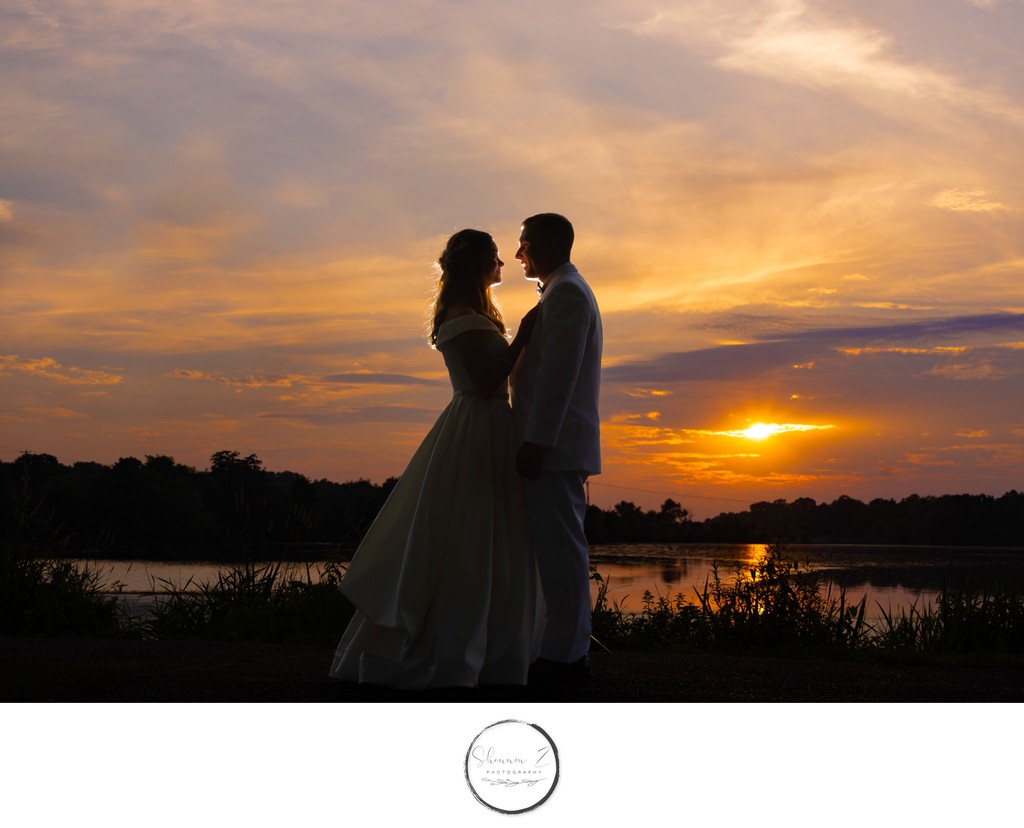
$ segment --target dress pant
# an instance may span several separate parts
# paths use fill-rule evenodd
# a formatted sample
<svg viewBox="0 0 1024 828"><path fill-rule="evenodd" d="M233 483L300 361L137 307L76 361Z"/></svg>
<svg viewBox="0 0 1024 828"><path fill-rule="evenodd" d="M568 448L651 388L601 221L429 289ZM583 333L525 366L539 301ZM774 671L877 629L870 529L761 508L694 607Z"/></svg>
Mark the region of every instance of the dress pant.
<svg viewBox="0 0 1024 828"><path fill-rule="evenodd" d="M537 561L547 610L547 621L540 656L556 662L569 663L581 659L589 651L591 631L590 577L588 544L584 531L584 519L587 506L585 484L589 475L579 471L546 471L539 474L537 478L525 481L528 520Z"/></svg>

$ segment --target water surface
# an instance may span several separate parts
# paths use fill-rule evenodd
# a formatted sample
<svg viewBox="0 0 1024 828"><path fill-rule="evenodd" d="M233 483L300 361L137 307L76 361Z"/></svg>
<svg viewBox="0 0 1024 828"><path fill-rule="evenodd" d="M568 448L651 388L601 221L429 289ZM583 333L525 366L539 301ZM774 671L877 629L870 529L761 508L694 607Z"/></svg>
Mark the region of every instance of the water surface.
<svg viewBox="0 0 1024 828"><path fill-rule="evenodd" d="M847 603L855 603L867 596L867 617L877 619L885 612L927 607L945 586L955 590L965 586L977 592L996 587L1024 586L1024 551L1009 549L906 546L793 545L785 547L789 556L822 574L822 590L846 589ZM644 591L672 598L681 594L695 603L717 564L721 579L731 582L737 571L747 571L765 551L763 544L622 544L591 547L591 561L608 585L608 599L628 611L641 610ZM90 564L101 572L103 582L121 590L131 604L143 607L168 589L198 589L199 584L213 582L229 565L213 562L91 560ZM287 564L286 577L318 579L325 564L321 562ZM597 583L592 581L592 595L596 595Z"/></svg>

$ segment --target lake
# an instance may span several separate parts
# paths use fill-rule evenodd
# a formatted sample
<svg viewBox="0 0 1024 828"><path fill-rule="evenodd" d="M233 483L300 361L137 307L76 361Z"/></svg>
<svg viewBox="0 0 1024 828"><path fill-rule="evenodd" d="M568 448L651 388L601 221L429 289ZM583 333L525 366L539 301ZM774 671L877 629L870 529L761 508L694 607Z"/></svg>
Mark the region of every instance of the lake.
<svg viewBox="0 0 1024 828"><path fill-rule="evenodd" d="M883 612L906 610L915 605L920 610L933 601L944 586L955 590L964 586L977 592L994 587L1024 586L1024 551L1011 549L912 546L817 545L786 545L788 557L807 565L822 576L822 589L846 589L847 604L855 604L867 595L866 617L869 621L880 619ZM608 599L631 611L641 608L644 590L671 598L681 593L693 601L709 579L717 561L721 580L731 583L738 568L746 572L764 553L764 544L653 544L639 545L594 546L591 551L592 562L608 584Z"/></svg>
<svg viewBox="0 0 1024 828"><path fill-rule="evenodd" d="M845 588L849 605L867 595L867 619L880 619L883 610L897 612L915 605L921 609L933 601L944 585L955 590L965 585L974 592L994 587L1024 586L1024 551L1017 549L914 546L787 545L788 556L811 567L823 576L823 588ZM764 544L624 544L592 546L590 559L609 587L608 598L628 611L640 610L644 591L672 598L681 593L693 600L710 576L715 562L724 581L731 581L736 568L747 570L764 552ZM179 588L214 581L227 566L221 563L94 560L88 563L100 571L104 584L122 583L122 594L140 611L170 585ZM291 577L318 579L322 562L291 564ZM592 596L598 585L592 581Z"/></svg>

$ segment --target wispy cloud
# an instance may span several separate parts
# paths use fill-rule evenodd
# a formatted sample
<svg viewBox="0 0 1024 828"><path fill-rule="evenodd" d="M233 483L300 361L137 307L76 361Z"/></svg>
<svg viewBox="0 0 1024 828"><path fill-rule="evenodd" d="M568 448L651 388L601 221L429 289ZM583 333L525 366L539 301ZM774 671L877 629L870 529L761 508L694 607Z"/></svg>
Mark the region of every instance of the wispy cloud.
<svg viewBox="0 0 1024 828"><path fill-rule="evenodd" d="M442 386L447 384L447 380L442 381L437 379L425 378L401 374L383 373L367 372L348 373L328 375L323 378L323 382L354 385L415 385Z"/></svg>
<svg viewBox="0 0 1024 828"><path fill-rule="evenodd" d="M654 358L622 362L605 368L604 377L607 382L634 385L641 383L657 384L698 380L730 382L754 377L769 371L804 365L830 351L834 351L852 356L861 354L924 355L944 356L962 354L969 346L941 344L919 347L910 345L924 341L947 343L962 338L1011 334L1024 331L1024 314L996 313L938 319L925 319L896 324L827 328L791 332L787 335L755 342L664 354Z"/></svg>
<svg viewBox="0 0 1024 828"><path fill-rule="evenodd" d="M842 347L835 349L841 354L852 356L879 354L919 355L954 354L963 353L969 350L968 346L938 346L930 348L889 346L869 346L865 347Z"/></svg>
<svg viewBox="0 0 1024 828"><path fill-rule="evenodd" d="M759 0L755 2L727 3L707 1L690 4L683 10L663 10L630 27L637 35L675 38L685 43L703 42L719 51L713 62L721 68L767 77L787 83L828 90L845 90L870 107L883 107L894 115L893 101L917 101L971 109L979 108L1016 124L1024 123L1024 109L996 92L971 87L949 73L899 56L892 37L883 31L848 18L831 17L805 0Z"/></svg>
<svg viewBox="0 0 1024 828"><path fill-rule="evenodd" d="M434 409L405 405L370 405L362 407L354 407L314 412L291 411L283 412L264 412L256 415L259 420L320 425L330 425L376 423L426 423L436 418L438 410Z"/></svg>
<svg viewBox="0 0 1024 828"><path fill-rule="evenodd" d="M756 441L783 434L830 430L837 427L832 424L824 424L764 423L759 422L739 430L712 431L704 430L698 433L708 436L722 436Z"/></svg>
<svg viewBox="0 0 1024 828"><path fill-rule="evenodd" d="M999 201L994 200L989 192L983 189L962 190L958 189L946 189L935 194L927 203L932 206L958 212L1021 212L1024 208L1009 206Z"/></svg>
<svg viewBox="0 0 1024 828"><path fill-rule="evenodd" d="M997 366L984 359L976 359L968 361L958 361L950 364L934 366L928 373L933 376L956 381L1000 381L1022 374L1022 369L1019 365L1013 369Z"/></svg>
<svg viewBox="0 0 1024 828"><path fill-rule="evenodd" d="M123 381L124 376L103 371L63 365L51 357L25 358L15 355L0 355L0 376L15 372L70 385L117 385Z"/></svg>
<svg viewBox="0 0 1024 828"><path fill-rule="evenodd" d="M293 375L261 374L256 373L232 376L205 371L186 369L174 369L163 376L174 379L197 380L213 382L229 386L252 388L277 387L289 388L297 382L303 381L301 377Z"/></svg>
<svg viewBox="0 0 1024 828"><path fill-rule="evenodd" d="M82 419L88 416L82 412L65 407L59 406L57 407L30 407L23 409L26 414L38 417L45 420L63 420Z"/></svg>

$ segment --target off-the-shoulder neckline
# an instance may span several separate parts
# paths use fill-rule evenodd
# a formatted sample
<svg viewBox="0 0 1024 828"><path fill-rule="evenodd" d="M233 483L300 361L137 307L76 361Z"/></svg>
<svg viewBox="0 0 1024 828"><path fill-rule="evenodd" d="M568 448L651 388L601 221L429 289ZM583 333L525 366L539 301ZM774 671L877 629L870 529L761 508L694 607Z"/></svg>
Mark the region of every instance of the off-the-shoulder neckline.
<svg viewBox="0 0 1024 828"><path fill-rule="evenodd" d="M471 319L485 320L486 321L496 328L498 328L490 317L476 312L466 314L462 314L446 321L440 324L439 328L451 324L460 320Z"/></svg>

